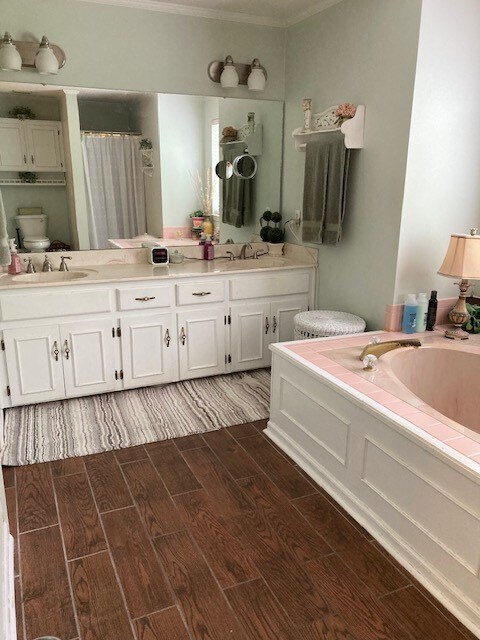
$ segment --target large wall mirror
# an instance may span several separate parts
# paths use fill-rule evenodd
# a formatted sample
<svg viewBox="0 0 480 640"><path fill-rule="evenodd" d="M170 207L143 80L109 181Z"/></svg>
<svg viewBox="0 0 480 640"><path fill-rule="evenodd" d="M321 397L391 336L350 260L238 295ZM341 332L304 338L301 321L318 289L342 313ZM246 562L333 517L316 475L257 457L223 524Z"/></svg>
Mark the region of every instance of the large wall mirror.
<svg viewBox="0 0 480 640"><path fill-rule="evenodd" d="M149 241L172 245L197 244L201 233L210 233L217 242L246 242L257 239L260 229L260 218L265 209L280 210L283 121L283 102L273 101L88 89L74 89L0 82L0 185L6 210L9 236L17 239L25 250L44 250L47 242L50 250L81 249L132 248Z"/></svg>

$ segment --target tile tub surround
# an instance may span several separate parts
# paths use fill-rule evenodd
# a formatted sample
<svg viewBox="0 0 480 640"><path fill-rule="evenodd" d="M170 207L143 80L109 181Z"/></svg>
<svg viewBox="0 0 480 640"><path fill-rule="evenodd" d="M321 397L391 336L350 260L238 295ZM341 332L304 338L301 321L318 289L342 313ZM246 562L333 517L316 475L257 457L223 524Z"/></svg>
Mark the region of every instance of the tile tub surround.
<svg viewBox="0 0 480 640"><path fill-rule="evenodd" d="M302 341L285 345L285 349L299 357L317 370L321 370L332 380L346 387L370 405L394 414L399 418L407 422L408 426L416 428L418 433L431 435L442 444L442 450L465 462L466 457L470 467L480 472L480 441L469 436L472 432L467 429L461 434L461 426L426 405L411 392L406 393L404 387L386 374L379 376L377 372L364 372L362 364L358 358L363 347L368 344L374 335L382 341L400 339L417 338L429 344L444 346L454 345L450 340L446 345L443 332L439 329L435 331L409 335L398 332L374 332L348 337ZM480 338L472 336L469 343L480 347ZM350 348L349 352L341 351Z"/></svg>

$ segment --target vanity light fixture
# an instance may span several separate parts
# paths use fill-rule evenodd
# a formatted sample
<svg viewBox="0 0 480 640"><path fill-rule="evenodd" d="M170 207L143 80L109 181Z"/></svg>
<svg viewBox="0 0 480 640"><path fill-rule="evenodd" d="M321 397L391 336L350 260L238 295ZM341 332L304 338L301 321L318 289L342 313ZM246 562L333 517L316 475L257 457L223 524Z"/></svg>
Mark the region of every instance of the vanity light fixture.
<svg viewBox="0 0 480 640"><path fill-rule="evenodd" d="M22 64L22 60L21 56L12 40L11 35L6 31L0 46L0 70L12 70L16 71L21 70Z"/></svg>
<svg viewBox="0 0 480 640"><path fill-rule="evenodd" d="M470 285L469 280L480 280L480 235L477 235L477 228L472 228L469 235L452 234L446 254L438 273L448 277L461 279L458 283L460 294L457 302L449 315L450 321L454 324L454 328L450 328L445 331L445 337L460 340L469 339L469 334L462 329L462 325L469 320L470 315L466 307L466 298L468 289Z"/></svg>
<svg viewBox="0 0 480 640"><path fill-rule="evenodd" d="M254 91L264 91L266 83L266 78L262 67L261 67L259 59L255 58L252 62L251 71L248 77L247 84L249 90Z"/></svg>
<svg viewBox="0 0 480 640"><path fill-rule="evenodd" d="M65 65L66 59L65 53L59 46L50 43L47 37L43 35L40 45L34 41L22 41L12 40L10 33L6 32L0 42L0 70L9 70L20 71L25 68L36 68L40 74L57 74L59 68L61 68Z"/></svg>
<svg viewBox="0 0 480 640"><path fill-rule="evenodd" d="M228 55L224 61L214 61L209 64L208 69L208 76L213 82L220 83L223 88L234 88L240 85L246 85L250 91L263 91L265 87L267 76L266 70L261 64L258 58L254 58L251 64L239 63L234 62L232 56Z"/></svg>
<svg viewBox="0 0 480 640"><path fill-rule="evenodd" d="M225 60L223 70L220 77L220 83L223 88L234 88L238 86L239 82L239 76L234 64L233 59L229 54Z"/></svg>
<svg viewBox="0 0 480 640"><path fill-rule="evenodd" d="M40 74L58 74L59 62L54 52L49 43L48 38L44 35L42 38L40 46L35 56L35 66Z"/></svg>

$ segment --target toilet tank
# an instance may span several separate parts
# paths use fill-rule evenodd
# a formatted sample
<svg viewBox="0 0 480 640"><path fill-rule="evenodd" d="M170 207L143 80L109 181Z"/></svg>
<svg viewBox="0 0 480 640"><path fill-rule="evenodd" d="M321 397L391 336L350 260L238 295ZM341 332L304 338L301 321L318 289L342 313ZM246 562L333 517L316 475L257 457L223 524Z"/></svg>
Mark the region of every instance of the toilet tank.
<svg viewBox="0 0 480 640"><path fill-rule="evenodd" d="M46 214L38 214L34 215L19 215L15 216L16 223L20 229L21 233L24 238L35 237L45 237L47 233L48 218Z"/></svg>

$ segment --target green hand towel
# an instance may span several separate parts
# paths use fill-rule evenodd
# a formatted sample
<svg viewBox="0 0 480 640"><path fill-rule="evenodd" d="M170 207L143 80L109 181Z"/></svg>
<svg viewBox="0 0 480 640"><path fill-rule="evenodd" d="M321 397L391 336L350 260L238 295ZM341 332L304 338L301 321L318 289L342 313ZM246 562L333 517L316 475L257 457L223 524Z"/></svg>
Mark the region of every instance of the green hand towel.
<svg viewBox="0 0 480 640"><path fill-rule="evenodd" d="M340 242L345 211L345 206L350 150L345 147L344 135L339 131L328 133L323 133L312 142L307 143L306 150L303 208L303 218L302 237L303 241L318 244L336 245Z"/></svg>

